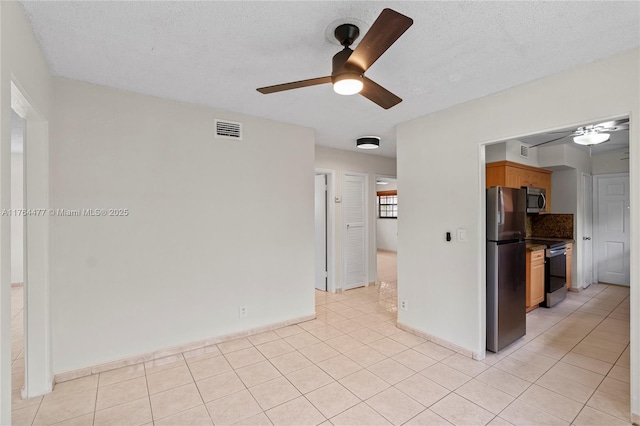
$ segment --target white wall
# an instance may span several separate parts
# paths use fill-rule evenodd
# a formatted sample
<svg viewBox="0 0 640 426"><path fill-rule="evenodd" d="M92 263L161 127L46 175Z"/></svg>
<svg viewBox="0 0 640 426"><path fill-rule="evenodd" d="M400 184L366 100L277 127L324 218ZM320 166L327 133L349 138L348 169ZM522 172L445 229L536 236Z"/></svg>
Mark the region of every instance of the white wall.
<svg viewBox="0 0 640 426"><path fill-rule="evenodd" d="M382 219L378 218L376 226L376 234L377 248L389 251L397 252L397 219Z"/></svg>
<svg viewBox="0 0 640 426"><path fill-rule="evenodd" d="M342 197L342 177L345 172L356 172L368 174L368 260L369 267L368 278L370 282L374 281L376 276L376 250L375 235L376 205L376 175L396 176L396 161L392 158L324 147L315 146L315 167L321 169L334 170L336 174L334 193L336 197ZM335 230L334 235L335 246L334 261L336 276L336 288L341 290L343 281L342 240L342 205L334 203L335 210L334 225Z"/></svg>
<svg viewBox="0 0 640 426"><path fill-rule="evenodd" d="M514 138L630 113L631 127L631 153L632 209L640 207L640 155L634 156L640 145L638 118L640 114L639 79L640 50L636 49L615 57L541 79L398 125L398 183L402 190L403 215L399 218L398 263L399 298L408 300L411 310L399 312L399 321L474 352L481 357L485 350L485 272L484 157L480 144ZM637 256L632 256L631 282L632 407L635 414L640 414L640 329L640 264ZM446 243L443 236L446 229L467 228L469 243ZM640 253L640 234L635 234L632 243L632 252ZM635 215L630 226L640 227L640 216ZM585 92L584 86L595 90Z"/></svg>
<svg viewBox="0 0 640 426"><path fill-rule="evenodd" d="M57 209L114 208L130 209L128 217L53 217L52 230L55 248L52 301L54 373L63 372L160 349L303 317L314 314L314 132L307 128L56 78L52 160L52 207ZM214 117L243 123L244 141L214 138ZM239 319L238 306L247 306L248 317Z"/></svg>
<svg viewBox="0 0 640 426"><path fill-rule="evenodd" d="M397 219L388 219L376 217L376 248L396 252L397 252ZM393 179L384 179L388 183L385 185L376 185L376 191L382 191L397 190L397 180ZM377 217L378 211L376 210L375 214Z"/></svg>
<svg viewBox="0 0 640 426"><path fill-rule="evenodd" d="M568 213L574 215L574 238L575 242L572 260L574 273L572 287L581 288L584 282L583 275L583 252L581 248L584 226L583 208L584 204L584 185L582 174L591 174L592 166L592 160L587 153L571 145L544 146L539 149L540 166L553 170L552 179L552 213Z"/></svg>
<svg viewBox="0 0 640 426"><path fill-rule="evenodd" d="M13 1L1 1L0 6L0 209L11 208L10 167L11 126L10 122L12 101L12 82L25 97L21 110L26 114L27 140L34 143L27 164L27 183L29 187L27 207L48 208L48 183L48 136L41 131L46 128L51 106L51 79L47 63L19 4ZM31 222L30 235L34 242L29 248L34 254L30 260L29 294L25 304L26 327L25 342L29 346L25 357L27 386L27 394L31 396L45 392L52 387L49 366L48 301L47 261L48 248L48 222L46 218L28 218L27 223ZM11 370L10 366L11 336L10 293L11 271L10 218L4 215L0 221L0 424L10 424L11 402Z"/></svg>
<svg viewBox="0 0 640 426"><path fill-rule="evenodd" d="M629 160L621 160L625 157L629 158L628 150L626 151L616 151L592 156L592 175L601 174L624 173L629 173Z"/></svg>
<svg viewBox="0 0 640 426"><path fill-rule="evenodd" d="M520 155L520 150L521 146L531 147L529 145L515 139L511 139L504 142L489 145L486 147L485 158L486 163L489 163L499 161L510 161L535 167L539 167L538 154L538 149L534 148L529 149L527 158Z"/></svg>
<svg viewBox="0 0 640 426"><path fill-rule="evenodd" d="M11 219L11 283L23 283L23 270L24 264L23 257L23 227L24 217L20 216L13 216ZM11 153L11 205L12 209L23 209L23 154L19 154Z"/></svg>

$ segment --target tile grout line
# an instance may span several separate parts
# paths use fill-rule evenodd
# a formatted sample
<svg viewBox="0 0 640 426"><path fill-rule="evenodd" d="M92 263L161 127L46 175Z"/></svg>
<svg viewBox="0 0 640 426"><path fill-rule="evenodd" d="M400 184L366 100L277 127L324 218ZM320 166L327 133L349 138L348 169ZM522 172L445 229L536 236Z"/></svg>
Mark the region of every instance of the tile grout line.
<svg viewBox="0 0 640 426"><path fill-rule="evenodd" d="M206 402L205 402L199 387L198 388L197 382L191 370L191 365L190 367L189 363L185 357L184 358L184 353L180 353L185 361L185 363L193 380L200 397L202 401L208 416L212 423L213 424L215 423L214 422ZM230 366L236 375L235 371L222 352L217 344L209 345L210 346L216 346L216 347L220 352L220 354ZM204 380L210 378L208 377L203 379L201 380ZM210 377L214 377L215 375L214 376L210 376ZM221 373L219 374L223 374L225 373ZM214 355L212 358L215 357ZM209 358L204 358L207 359ZM245 388L246 390L246 385ZM236 393L238 392L233 392Z"/></svg>
<svg viewBox="0 0 640 426"><path fill-rule="evenodd" d="M149 387L147 371L146 363L142 361L142 364L144 372L145 382L147 390L147 398L148 398L151 417L151 422L154 424L155 420L153 412L153 407L151 401L151 393Z"/></svg>

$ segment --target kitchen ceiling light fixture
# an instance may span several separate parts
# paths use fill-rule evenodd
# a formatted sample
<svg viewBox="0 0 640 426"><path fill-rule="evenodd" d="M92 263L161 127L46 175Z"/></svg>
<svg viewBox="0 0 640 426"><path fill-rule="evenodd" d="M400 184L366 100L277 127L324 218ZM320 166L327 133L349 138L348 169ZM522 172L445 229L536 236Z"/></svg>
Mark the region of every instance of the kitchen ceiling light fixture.
<svg viewBox="0 0 640 426"><path fill-rule="evenodd" d="M588 146L596 145L610 140L610 133L621 131L629 131L629 118L624 118L601 123L582 126L574 130L563 130L546 133L547 135L558 134L562 135L531 146L531 148L539 147L544 145L563 140L569 137L573 137L573 141L577 144Z"/></svg>
<svg viewBox="0 0 640 426"><path fill-rule="evenodd" d="M600 144L609 140L611 134L605 133L601 133L596 129L587 129L582 135L578 135L573 138L573 141L578 144L587 146Z"/></svg>
<svg viewBox="0 0 640 426"><path fill-rule="evenodd" d="M380 141L380 137L374 136L365 136L357 139L357 145L356 143L357 148L364 149L375 149L379 147Z"/></svg>

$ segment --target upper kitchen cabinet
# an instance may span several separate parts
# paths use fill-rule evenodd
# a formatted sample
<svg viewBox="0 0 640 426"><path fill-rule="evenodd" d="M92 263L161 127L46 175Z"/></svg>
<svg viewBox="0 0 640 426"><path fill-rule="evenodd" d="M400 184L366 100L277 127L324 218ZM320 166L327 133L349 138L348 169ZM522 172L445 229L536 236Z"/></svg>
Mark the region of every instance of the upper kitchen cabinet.
<svg viewBox="0 0 640 426"><path fill-rule="evenodd" d="M503 186L517 188L524 186L532 186L546 189L547 207L547 212L551 211L551 170L526 165L509 161L499 161L486 164L486 187L499 186Z"/></svg>

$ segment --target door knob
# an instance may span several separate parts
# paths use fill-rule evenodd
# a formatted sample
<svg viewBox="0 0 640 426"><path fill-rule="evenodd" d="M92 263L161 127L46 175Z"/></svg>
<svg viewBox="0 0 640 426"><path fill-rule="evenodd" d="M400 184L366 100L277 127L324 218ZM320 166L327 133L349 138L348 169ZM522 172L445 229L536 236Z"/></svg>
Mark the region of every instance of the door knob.
<svg viewBox="0 0 640 426"><path fill-rule="evenodd" d="M583 240L591 240L591 237L583 237Z"/></svg>

